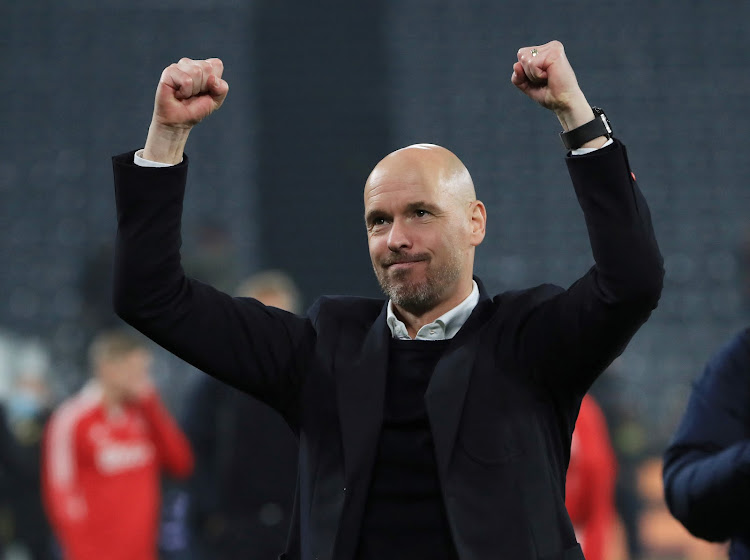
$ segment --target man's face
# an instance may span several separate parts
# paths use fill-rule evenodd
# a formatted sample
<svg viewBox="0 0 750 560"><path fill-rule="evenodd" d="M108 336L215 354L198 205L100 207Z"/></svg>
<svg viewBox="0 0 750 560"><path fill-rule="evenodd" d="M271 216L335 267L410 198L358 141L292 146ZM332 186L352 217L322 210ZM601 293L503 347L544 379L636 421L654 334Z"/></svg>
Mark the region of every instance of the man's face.
<svg viewBox="0 0 750 560"><path fill-rule="evenodd" d="M370 255L374 270L382 289L396 305L414 314L421 315L454 296L462 276L471 275L472 262L470 236L471 228L468 216L470 201L462 201L443 185L440 178L418 167L411 167L407 165L386 166L382 171L375 170L369 179L365 192L365 217Z"/></svg>
<svg viewBox="0 0 750 560"><path fill-rule="evenodd" d="M120 357L103 360L99 365L97 373L101 383L119 399L125 401L135 399L146 390L150 383L150 372L151 356L147 351L138 349Z"/></svg>

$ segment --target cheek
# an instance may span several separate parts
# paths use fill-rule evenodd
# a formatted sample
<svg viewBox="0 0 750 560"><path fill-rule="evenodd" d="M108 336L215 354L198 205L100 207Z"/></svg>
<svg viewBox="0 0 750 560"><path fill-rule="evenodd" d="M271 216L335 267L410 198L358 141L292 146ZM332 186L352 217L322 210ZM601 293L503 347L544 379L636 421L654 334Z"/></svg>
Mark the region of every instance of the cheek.
<svg viewBox="0 0 750 560"><path fill-rule="evenodd" d="M386 245L382 237L383 236L369 236L368 239L368 248L371 260L374 263L376 263L382 255L384 250L386 249Z"/></svg>
<svg viewBox="0 0 750 560"><path fill-rule="evenodd" d="M444 256L451 255L455 256L463 253L465 247L467 243L466 237L463 231L456 229L449 231L444 231L439 235L435 236L432 241L436 252L440 253Z"/></svg>

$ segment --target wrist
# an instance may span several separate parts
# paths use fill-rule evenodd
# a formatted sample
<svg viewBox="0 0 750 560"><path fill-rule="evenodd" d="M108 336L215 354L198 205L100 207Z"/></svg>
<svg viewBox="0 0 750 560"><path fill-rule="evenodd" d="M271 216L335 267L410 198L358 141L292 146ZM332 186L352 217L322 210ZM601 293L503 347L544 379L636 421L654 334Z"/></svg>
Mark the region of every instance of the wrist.
<svg viewBox="0 0 750 560"><path fill-rule="evenodd" d="M575 128L560 133L560 137L563 144L567 150L575 150L581 148L597 149L603 147L612 136L612 128L603 110L597 107L590 107L590 111L594 117Z"/></svg>
<svg viewBox="0 0 750 560"><path fill-rule="evenodd" d="M149 128L147 138L142 157L151 161L172 164L177 164L182 161L184 150L191 128L189 127L174 127L160 124L153 120Z"/></svg>
<svg viewBox="0 0 750 560"><path fill-rule="evenodd" d="M583 93L579 91L577 95L571 96L570 100L555 111L555 113L564 131L567 132L576 128L593 120L595 116Z"/></svg>

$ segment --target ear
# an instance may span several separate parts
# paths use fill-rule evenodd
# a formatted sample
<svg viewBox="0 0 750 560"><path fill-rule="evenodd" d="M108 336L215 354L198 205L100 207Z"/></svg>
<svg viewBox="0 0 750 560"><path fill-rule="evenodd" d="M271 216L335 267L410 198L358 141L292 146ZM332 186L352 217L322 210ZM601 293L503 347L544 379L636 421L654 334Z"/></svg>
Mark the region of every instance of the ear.
<svg viewBox="0 0 750 560"><path fill-rule="evenodd" d="M472 202L469 210L470 224L471 229L470 240L471 245L475 247L482 243L486 232L486 209L484 205L481 201L477 200Z"/></svg>

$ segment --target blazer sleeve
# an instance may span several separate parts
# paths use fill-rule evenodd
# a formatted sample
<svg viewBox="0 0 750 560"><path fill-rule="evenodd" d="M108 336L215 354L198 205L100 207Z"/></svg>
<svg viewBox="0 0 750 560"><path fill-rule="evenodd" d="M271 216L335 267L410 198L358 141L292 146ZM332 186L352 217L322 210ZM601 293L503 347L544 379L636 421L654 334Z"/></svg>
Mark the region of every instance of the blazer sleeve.
<svg viewBox="0 0 750 560"><path fill-rule="evenodd" d="M182 205L189 161L186 155L181 164L165 168L146 168L135 165L131 152L113 158L115 192L118 225L115 250L113 300L116 313L125 321L171 352L205 372L258 398L281 412L293 425L304 373L316 339L311 320L274 308L265 306L250 298L235 298L185 276L180 259Z"/></svg>
<svg viewBox="0 0 750 560"><path fill-rule="evenodd" d="M631 170L625 148L618 140L612 145L586 155L568 156L567 165L579 203L583 211L595 263L593 267L567 290L556 288L538 291L542 295L521 320L518 342L522 364L546 384L575 390L576 395L584 392L601 372L622 352L629 341L657 305L661 293L663 277L663 261L655 237L648 207Z"/></svg>
<svg viewBox="0 0 750 560"><path fill-rule="evenodd" d="M672 514L694 535L711 541L722 541L735 536L750 536L750 398L750 328L736 337L710 360L700 378L695 382L682 420L665 453L663 475L666 501Z"/></svg>

